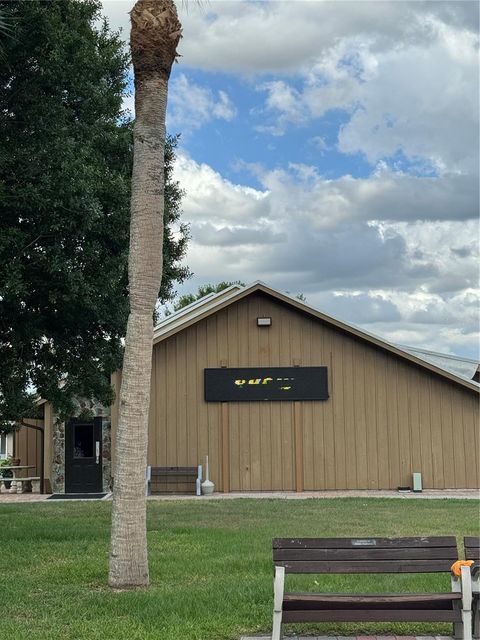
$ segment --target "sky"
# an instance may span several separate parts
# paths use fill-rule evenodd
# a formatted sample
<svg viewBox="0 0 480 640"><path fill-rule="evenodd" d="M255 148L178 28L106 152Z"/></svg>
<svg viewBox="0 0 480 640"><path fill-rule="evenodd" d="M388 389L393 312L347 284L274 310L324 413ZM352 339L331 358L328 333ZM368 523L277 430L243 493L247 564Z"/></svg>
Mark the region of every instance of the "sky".
<svg viewBox="0 0 480 640"><path fill-rule="evenodd" d="M479 5L470 1L331 0L202 1L177 3L184 34L170 80L167 125L169 134L182 134L174 175L185 190L183 221L190 223L191 235L186 261L195 276L177 288L179 294L195 291L202 284L224 280L261 281L282 291L303 294L310 305L395 343L479 358L478 250L479 246L479 82L478 77ZM128 40L130 0L104 0L103 7L110 24ZM125 98L125 108L133 111L132 95Z"/></svg>

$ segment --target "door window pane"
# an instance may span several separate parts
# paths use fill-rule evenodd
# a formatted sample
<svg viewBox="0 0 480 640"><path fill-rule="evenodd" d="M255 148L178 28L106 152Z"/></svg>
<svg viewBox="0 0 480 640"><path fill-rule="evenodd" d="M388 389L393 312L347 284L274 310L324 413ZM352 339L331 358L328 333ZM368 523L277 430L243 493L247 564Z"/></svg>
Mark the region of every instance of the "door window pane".
<svg viewBox="0 0 480 640"><path fill-rule="evenodd" d="M94 449L93 424L78 424L74 426L74 458L94 458Z"/></svg>

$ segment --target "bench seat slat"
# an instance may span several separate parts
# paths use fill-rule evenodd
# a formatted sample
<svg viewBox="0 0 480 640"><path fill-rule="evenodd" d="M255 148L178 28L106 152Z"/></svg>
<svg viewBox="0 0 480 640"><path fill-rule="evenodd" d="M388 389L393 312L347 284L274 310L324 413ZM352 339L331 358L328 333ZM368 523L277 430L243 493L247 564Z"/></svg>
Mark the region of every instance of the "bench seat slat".
<svg viewBox="0 0 480 640"><path fill-rule="evenodd" d="M273 561L282 560L294 561L327 560L393 560L436 559L450 560L452 562L457 559L457 552L456 547L448 548L439 548L435 547L423 549L414 547L415 548L378 548L334 549L328 548L324 549L318 548L308 549L273 549Z"/></svg>
<svg viewBox="0 0 480 640"><path fill-rule="evenodd" d="M456 538L453 536L435 536L431 537L372 538L278 538L272 540L273 549L304 548L312 549L317 548L323 549L330 548L338 549L367 548L412 548L416 547L420 548L431 547L452 547L456 549Z"/></svg>
<svg viewBox="0 0 480 640"><path fill-rule="evenodd" d="M284 595L283 610L322 610L351 608L356 610L365 609L385 609L394 610L399 608L428 609L446 609L451 610L453 601L461 600L461 593L438 593L416 594L354 594L350 595L342 594L289 593Z"/></svg>
<svg viewBox="0 0 480 640"><path fill-rule="evenodd" d="M304 573L308 574L321 573L424 573L450 572L452 560L419 560L401 560L357 561L353 560L349 561L276 561L276 565L285 567L286 573Z"/></svg>
<svg viewBox="0 0 480 640"><path fill-rule="evenodd" d="M450 602L454 600L461 600L461 592L441 593L402 593L374 594L370 593L366 594L322 593L302 592L304 593L286 593L284 596L284 603L297 602L322 602L355 603L359 602L372 603L397 603L428 602L434 600L440 602Z"/></svg>
<svg viewBox="0 0 480 640"><path fill-rule="evenodd" d="M420 609L371 609L359 610L349 609L284 611L282 618L283 623L296 622L322 622L326 621L345 622L360 622L364 621L371 622L460 622L462 618L460 609L442 610Z"/></svg>

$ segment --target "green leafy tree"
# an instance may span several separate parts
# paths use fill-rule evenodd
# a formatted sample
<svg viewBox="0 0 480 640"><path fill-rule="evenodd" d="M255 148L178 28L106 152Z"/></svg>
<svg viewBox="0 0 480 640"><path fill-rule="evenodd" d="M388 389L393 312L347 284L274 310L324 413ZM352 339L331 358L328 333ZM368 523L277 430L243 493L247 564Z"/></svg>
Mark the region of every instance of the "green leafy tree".
<svg viewBox="0 0 480 640"><path fill-rule="evenodd" d="M101 5L99 0L0 1L0 14L8 26L12 37L2 39L2 55L0 59L0 423L4 427L31 412L33 391L52 402L61 416L69 415L74 395L95 398L107 404L113 399L108 375L121 366L128 311L127 264L128 255L130 187L133 153L132 124L121 110L126 88L129 57L120 38L105 22L98 27ZM174 283L187 278L188 270L179 263L185 252L189 230L179 222L182 191L172 179L172 167L177 139L168 142L165 155L166 196L164 249L165 275L159 295L161 302L172 296ZM173 236L173 226L181 232Z"/></svg>

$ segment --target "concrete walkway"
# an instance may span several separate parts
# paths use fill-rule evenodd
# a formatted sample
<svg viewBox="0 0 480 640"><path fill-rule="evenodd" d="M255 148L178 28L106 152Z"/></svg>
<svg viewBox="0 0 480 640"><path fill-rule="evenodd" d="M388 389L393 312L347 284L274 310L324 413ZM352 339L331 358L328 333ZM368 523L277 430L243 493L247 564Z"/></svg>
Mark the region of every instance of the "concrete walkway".
<svg viewBox="0 0 480 640"><path fill-rule="evenodd" d="M300 493L292 492L233 492L228 494L218 493L208 496L197 497L193 495L158 495L150 496L148 500L157 501L173 501L196 500L202 501L215 500L254 499L280 499L291 500L349 498L380 498L403 499L465 499L480 500L480 491L476 489L446 489L444 490L425 490L420 493L409 492L405 493L396 491L376 490L308 491ZM0 493L0 504L4 504L20 502L38 502L47 500L47 495L27 493L23 494ZM103 500L111 499L111 493L107 495Z"/></svg>
<svg viewBox="0 0 480 640"><path fill-rule="evenodd" d="M192 495L159 495L149 496L150 500L183 500L198 499L205 500L258 499L290 499L294 500L311 499L356 498L381 498L404 499L480 499L480 491L476 489L446 489L442 490L425 490L420 493L385 490L342 490L320 491L305 491L300 493L292 492L232 492L227 494L215 493L209 496L202 496L198 498Z"/></svg>
<svg viewBox="0 0 480 640"><path fill-rule="evenodd" d="M452 640L452 636L298 636L284 635L284 640ZM265 635L259 636L242 636L239 640L271 640L271 636Z"/></svg>

